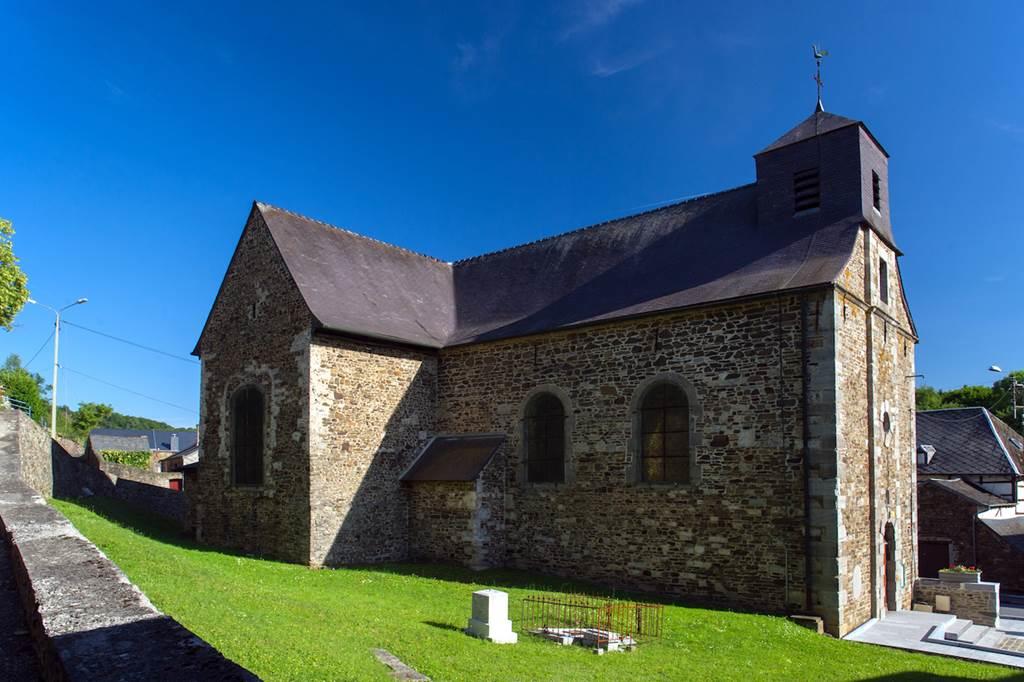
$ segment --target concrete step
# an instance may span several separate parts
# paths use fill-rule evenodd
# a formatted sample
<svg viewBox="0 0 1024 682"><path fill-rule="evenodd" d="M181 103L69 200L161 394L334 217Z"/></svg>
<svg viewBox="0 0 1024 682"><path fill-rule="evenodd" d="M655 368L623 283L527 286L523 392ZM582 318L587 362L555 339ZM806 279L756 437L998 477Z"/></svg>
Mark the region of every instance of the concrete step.
<svg viewBox="0 0 1024 682"><path fill-rule="evenodd" d="M945 640L958 641L967 630L973 626L973 620L957 619L945 629Z"/></svg>
<svg viewBox="0 0 1024 682"><path fill-rule="evenodd" d="M966 643L976 643L991 630L991 627L974 624L962 633L956 641Z"/></svg>

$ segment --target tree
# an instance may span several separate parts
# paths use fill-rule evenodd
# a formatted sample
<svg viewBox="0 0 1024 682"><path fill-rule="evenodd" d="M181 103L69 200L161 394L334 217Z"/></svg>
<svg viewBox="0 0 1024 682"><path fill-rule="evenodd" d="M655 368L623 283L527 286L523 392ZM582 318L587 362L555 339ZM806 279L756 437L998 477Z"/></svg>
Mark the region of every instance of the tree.
<svg viewBox="0 0 1024 682"><path fill-rule="evenodd" d="M100 424L113 413L113 409L111 405L96 403L80 403L72 418L72 427L78 434L86 435Z"/></svg>
<svg viewBox="0 0 1024 682"><path fill-rule="evenodd" d="M11 353L7 358L3 366L0 370L0 383L4 388L5 394L9 397L23 402L30 407L33 419L39 422L48 417L48 404L43 395L49 388L40 374L30 372L22 366L20 356Z"/></svg>
<svg viewBox="0 0 1024 682"><path fill-rule="evenodd" d="M993 383L991 387L979 385L965 385L959 388L944 391L927 386L919 387L916 392L916 409L920 411L961 407L984 407L1020 433L1024 427L1024 414L1019 418L1013 414L1013 378L1024 384L1024 370L1016 370ZM1024 405L1024 388L1017 388L1017 405Z"/></svg>
<svg viewBox="0 0 1024 682"><path fill-rule="evenodd" d="M13 237L14 231L10 221L0 218L0 327L10 331L15 317L25 304L29 296L29 292L27 288L27 277L18 265L18 260L13 251Z"/></svg>
<svg viewBox="0 0 1024 682"><path fill-rule="evenodd" d="M939 409L951 406L944 403L943 397L943 393L939 390L929 386L923 386L916 389L916 408L918 411Z"/></svg>

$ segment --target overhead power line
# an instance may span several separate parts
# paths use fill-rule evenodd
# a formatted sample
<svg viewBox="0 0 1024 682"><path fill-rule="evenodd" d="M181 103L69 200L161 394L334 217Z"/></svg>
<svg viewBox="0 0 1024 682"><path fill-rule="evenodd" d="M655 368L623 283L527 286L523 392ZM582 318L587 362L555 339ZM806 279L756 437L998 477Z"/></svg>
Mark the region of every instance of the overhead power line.
<svg viewBox="0 0 1024 682"><path fill-rule="evenodd" d="M61 365L61 369L81 376L140 397L198 415L199 413L195 410L138 392L132 389L117 385L102 379L71 369Z"/></svg>
<svg viewBox="0 0 1024 682"><path fill-rule="evenodd" d="M70 326L136 347L145 350L181 361L197 365L201 363L192 358L178 355L148 346L126 339L110 334L96 330L68 321L64 320L63 324Z"/></svg>
<svg viewBox="0 0 1024 682"><path fill-rule="evenodd" d="M53 337L55 332L51 332L46 339L41 345L38 350L34 353L31 359L22 366L27 369L31 364L39 355L42 351L48 344Z"/></svg>

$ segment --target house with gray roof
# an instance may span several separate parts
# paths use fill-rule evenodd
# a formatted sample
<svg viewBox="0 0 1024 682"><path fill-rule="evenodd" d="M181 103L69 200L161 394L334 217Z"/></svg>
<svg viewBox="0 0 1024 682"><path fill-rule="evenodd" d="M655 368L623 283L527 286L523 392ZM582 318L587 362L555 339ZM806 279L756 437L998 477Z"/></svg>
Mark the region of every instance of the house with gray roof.
<svg viewBox="0 0 1024 682"><path fill-rule="evenodd" d="M947 479L961 479L1012 504L1017 504L1019 512L1024 513L1024 437L982 406L922 411L916 412L917 454L918 479L938 478Z"/></svg>
<svg viewBox="0 0 1024 682"><path fill-rule="evenodd" d="M863 123L819 109L753 156L754 180L714 193L454 262L423 255L265 203L253 203L194 352L201 359L201 443L190 517L201 541L316 566L412 559L510 567L744 608L819 615L830 633L840 635L889 610L909 607L916 574L913 393L915 330L903 286L890 212L887 152Z"/></svg>
<svg viewBox="0 0 1024 682"><path fill-rule="evenodd" d="M151 451L154 470L160 471L159 461L178 452L197 447L198 437L197 431L191 430L170 431L147 429L123 429L97 428L90 431L86 444L86 457L96 461L100 460L104 451L138 452Z"/></svg>

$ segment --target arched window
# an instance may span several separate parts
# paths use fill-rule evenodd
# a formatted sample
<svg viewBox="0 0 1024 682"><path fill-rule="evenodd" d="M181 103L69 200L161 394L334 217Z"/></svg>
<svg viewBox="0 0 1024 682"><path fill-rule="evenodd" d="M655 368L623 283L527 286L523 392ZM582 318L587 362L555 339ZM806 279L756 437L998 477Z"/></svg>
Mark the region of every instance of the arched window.
<svg viewBox="0 0 1024 682"><path fill-rule="evenodd" d="M657 482L667 481L676 482L688 482L690 477L689 448L689 406L686 394L678 385L665 381L659 381L646 390L643 396L640 408L640 463L641 480Z"/></svg>
<svg viewBox="0 0 1024 682"><path fill-rule="evenodd" d="M263 433L264 401L262 392L254 386L246 386L237 390L233 395L231 404L232 414L232 466L234 482L239 485L261 485L263 481Z"/></svg>
<svg viewBox="0 0 1024 682"><path fill-rule="evenodd" d="M565 481L565 409L562 402L557 396L546 392L535 395L527 404L524 416L524 436L526 456L526 480L530 482L549 482L560 483Z"/></svg>

